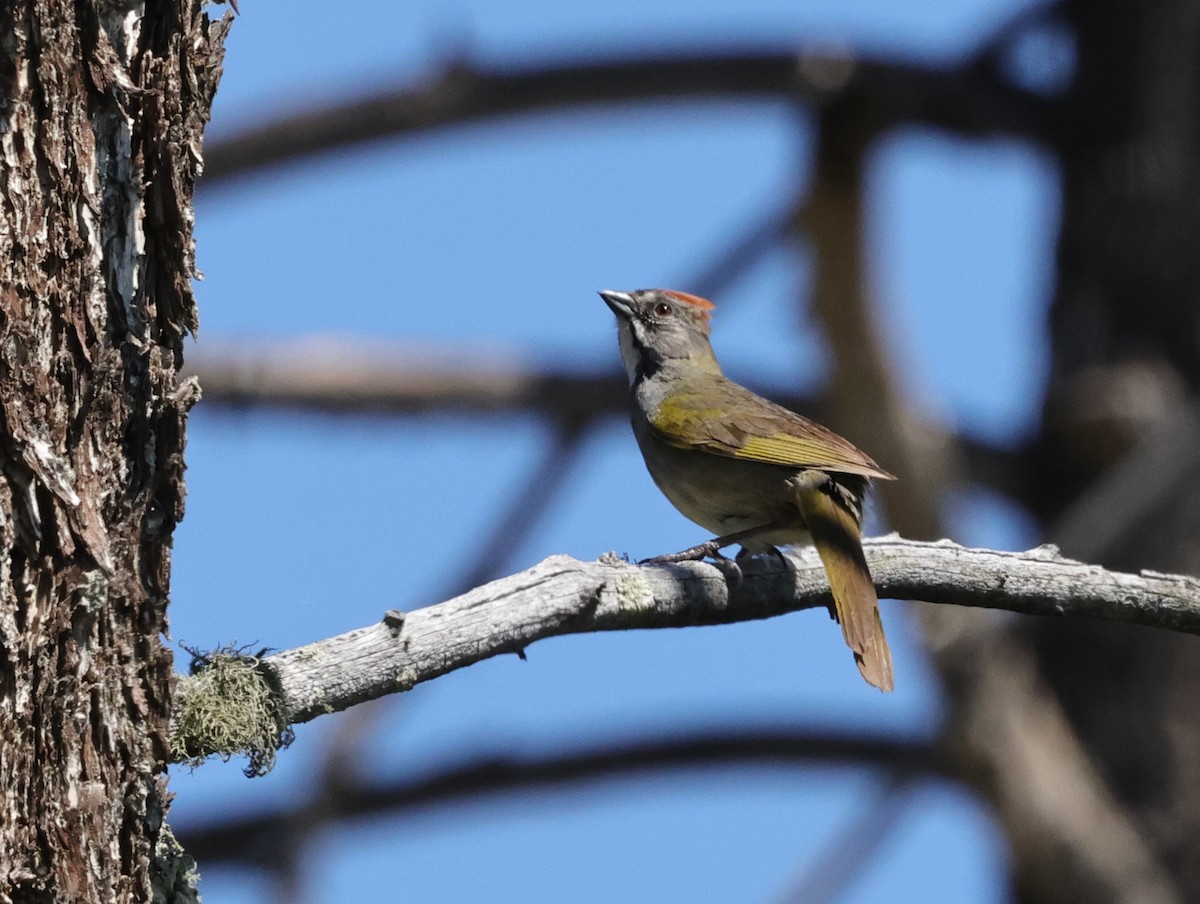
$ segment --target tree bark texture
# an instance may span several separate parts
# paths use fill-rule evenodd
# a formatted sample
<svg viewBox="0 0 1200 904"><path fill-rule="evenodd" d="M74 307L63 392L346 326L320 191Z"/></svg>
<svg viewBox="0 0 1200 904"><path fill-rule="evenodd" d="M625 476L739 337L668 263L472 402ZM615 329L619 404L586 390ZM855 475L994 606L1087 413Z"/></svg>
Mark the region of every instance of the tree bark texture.
<svg viewBox="0 0 1200 904"><path fill-rule="evenodd" d="M133 6L83 0L24 0L0 5L0 425L0 822L0 901L176 901L188 897L163 856L167 799L164 770L173 660L164 644L172 530L183 513L183 431L194 385L177 383L184 334L196 327L191 197L200 162L201 137L219 76L227 21L213 23L189 0Z"/></svg>
<svg viewBox="0 0 1200 904"><path fill-rule="evenodd" d="M1051 314L1052 372L1041 441L1040 515L1065 554L1124 570L1141 567L1196 574L1200 567L1200 462L1193 425L1200 378L1200 140L1200 3L1192 0L1139 4L1070 1L1064 8L1077 38L1077 74L1055 142L1063 173L1063 205L1057 290ZM1200 710L1200 645L1197 638L1092 622L1063 625L1043 622L1028 625L1043 673L1113 792L1129 811L1186 900L1200 900ZM1045 901L1026 885L1023 901Z"/></svg>

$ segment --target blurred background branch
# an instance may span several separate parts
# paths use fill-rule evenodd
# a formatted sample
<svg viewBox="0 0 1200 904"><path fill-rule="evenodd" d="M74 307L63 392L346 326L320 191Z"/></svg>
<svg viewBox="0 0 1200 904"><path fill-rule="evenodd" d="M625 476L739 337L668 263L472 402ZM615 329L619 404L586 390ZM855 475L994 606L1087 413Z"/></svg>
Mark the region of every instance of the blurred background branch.
<svg viewBox="0 0 1200 904"><path fill-rule="evenodd" d="M433 348L340 336L318 336L284 341L209 341L189 353L183 373L199 377L206 409L294 411L325 415L425 415L450 413L466 416L534 414L558 423L569 434L589 425L627 416L627 386L625 376L537 367L510 355L474 349ZM942 448L952 442L976 481L1018 502L1025 502L1029 449L1005 446L965 433L951 438L939 425L922 423L922 448ZM765 386L751 382L751 388L818 421L831 420L828 400L818 395L798 394L784 386ZM526 492L516 498L533 499Z"/></svg>
<svg viewBox="0 0 1200 904"><path fill-rule="evenodd" d="M821 105L849 92L872 95L890 125L920 123L971 136L1002 134L1045 141L1054 120L1046 100L1012 85L978 58L956 67L930 67L837 54L746 50L670 56L635 54L620 59L505 71L487 71L459 58L418 85L403 85L278 119L211 143L207 149L204 187L207 191L270 166L274 167L370 141L408 136L432 129L536 112L594 105L637 104L666 99L685 101L771 97Z"/></svg>

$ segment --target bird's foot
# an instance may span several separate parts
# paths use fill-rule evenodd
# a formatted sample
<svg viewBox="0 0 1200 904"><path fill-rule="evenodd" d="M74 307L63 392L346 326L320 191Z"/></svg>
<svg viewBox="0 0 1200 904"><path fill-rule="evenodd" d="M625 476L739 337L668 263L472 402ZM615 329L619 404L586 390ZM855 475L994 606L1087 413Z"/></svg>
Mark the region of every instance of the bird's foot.
<svg viewBox="0 0 1200 904"><path fill-rule="evenodd" d="M750 559L762 555L768 555L772 557L781 565L787 568L789 564L788 560L784 553L775 546L771 546L766 549L759 549L752 551L742 546L736 556L736 561L741 564Z"/></svg>
<svg viewBox="0 0 1200 904"><path fill-rule="evenodd" d="M688 561L700 561L707 558L712 560L712 564L722 573L732 588L742 583L742 572L738 563L722 554L720 550L724 544L717 538L675 553L661 555L646 559L639 563L643 565L652 564L675 564Z"/></svg>
<svg viewBox="0 0 1200 904"><path fill-rule="evenodd" d="M718 540L714 539L683 550L675 553L665 554L643 560L638 564L675 564L688 561L699 561L709 557L718 558L726 558L720 553L721 545Z"/></svg>
<svg viewBox="0 0 1200 904"><path fill-rule="evenodd" d="M736 558L739 562L763 555L769 555L773 557L781 563L786 562L786 558L782 552L775 546L771 546L765 549L759 548L752 550L743 545L737 553Z"/></svg>
<svg viewBox="0 0 1200 904"><path fill-rule="evenodd" d="M727 557L718 551L710 555L714 566L722 573L731 589L735 589L742 583L743 573L740 564L735 560Z"/></svg>

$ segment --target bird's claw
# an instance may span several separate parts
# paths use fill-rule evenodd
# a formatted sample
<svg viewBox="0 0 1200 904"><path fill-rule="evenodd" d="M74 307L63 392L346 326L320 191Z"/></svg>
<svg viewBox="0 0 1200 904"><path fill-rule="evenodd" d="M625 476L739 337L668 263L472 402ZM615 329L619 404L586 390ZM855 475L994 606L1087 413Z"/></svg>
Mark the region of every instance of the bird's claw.
<svg viewBox="0 0 1200 904"><path fill-rule="evenodd" d="M738 586L742 579L742 572L739 564L721 553L722 544L717 540L712 540L675 553L665 554L642 560L639 564L645 565L660 564L674 564L690 561L700 561L707 558L712 560L712 564L719 569L732 587Z"/></svg>
<svg viewBox="0 0 1200 904"><path fill-rule="evenodd" d="M714 566L722 573L731 589L735 589L741 584L743 577L742 569L738 562L725 556L717 550L710 555Z"/></svg>
<svg viewBox="0 0 1200 904"><path fill-rule="evenodd" d="M720 554L721 547L715 539L683 550L675 553L665 554L643 560L638 563L643 565L652 564L675 564L688 561L698 561L711 557L726 558Z"/></svg>
<svg viewBox="0 0 1200 904"><path fill-rule="evenodd" d="M770 546L765 550L760 550L752 552L743 546L737 554L736 559L739 564L746 560L762 555L770 555L780 564L786 568L789 564L787 558L780 549L774 546Z"/></svg>

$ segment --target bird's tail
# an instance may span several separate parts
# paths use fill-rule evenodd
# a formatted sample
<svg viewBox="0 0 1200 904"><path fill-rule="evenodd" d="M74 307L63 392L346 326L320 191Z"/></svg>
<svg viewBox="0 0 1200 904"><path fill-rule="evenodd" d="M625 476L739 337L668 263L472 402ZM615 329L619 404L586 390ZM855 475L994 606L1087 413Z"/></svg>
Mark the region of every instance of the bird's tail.
<svg viewBox="0 0 1200 904"><path fill-rule="evenodd" d="M892 659L883 628L876 591L863 551L858 518L836 492L836 486L830 491L828 478L822 474L822 481L798 481L797 492L798 504L830 582L837 617L846 643L853 652L860 672L867 682L883 691L892 691L894 686Z"/></svg>

